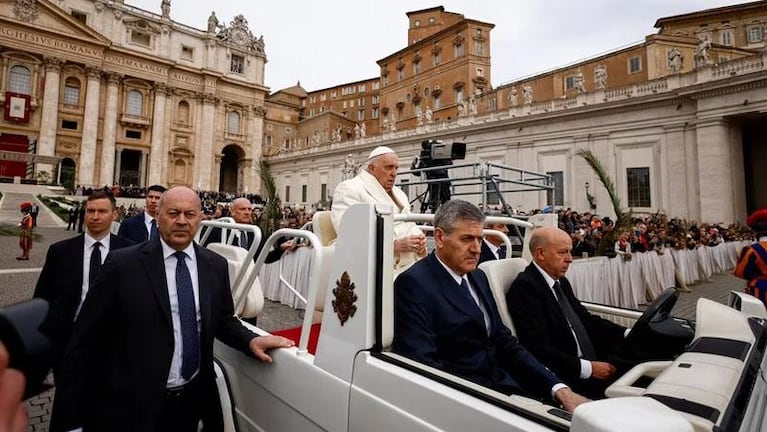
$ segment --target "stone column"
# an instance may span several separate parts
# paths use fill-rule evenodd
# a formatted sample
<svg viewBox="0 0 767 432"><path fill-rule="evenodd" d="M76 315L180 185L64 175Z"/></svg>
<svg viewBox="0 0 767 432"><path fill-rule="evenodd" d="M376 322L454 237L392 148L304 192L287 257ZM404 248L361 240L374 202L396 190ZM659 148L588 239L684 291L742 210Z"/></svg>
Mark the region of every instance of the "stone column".
<svg viewBox="0 0 767 432"><path fill-rule="evenodd" d="M114 173L114 181L119 183L120 181L121 158L122 153L122 149L118 149L114 151L115 156Z"/></svg>
<svg viewBox="0 0 767 432"><path fill-rule="evenodd" d="M673 215L687 214L691 216L695 214L697 207L695 203L699 194L697 182L696 158L688 152L686 138L686 123L681 123L664 126L664 136L661 145L662 157L666 163L659 163L661 173L659 191L665 198L661 201L665 205L657 207L665 209L668 214ZM698 220L697 216L690 218Z"/></svg>
<svg viewBox="0 0 767 432"><path fill-rule="evenodd" d="M99 110L101 70L94 68L86 68L87 79L84 117L83 126L83 131L80 152L80 157L79 174L80 184L86 186L102 186L99 184L95 184L95 170L96 144L98 132Z"/></svg>
<svg viewBox="0 0 767 432"><path fill-rule="evenodd" d="M203 105L202 109L200 138L197 155L199 161L198 166L198 171L195 176L196 178L196 188L204 190L217 190L217 185L212 185L213 148L215 133L215 95L208 93L202 94L202 101Z"/></svg>
<svg viewBox="0 0 767 432"><path fill-rule="evenodd" d="M58 122L58 111L61 67L64 61L58 58L52 57L47 57L44 59L45 75L45 83L42 107L40 130L40 135L38 143L38 154L48 156L55 156L56 134ZM37 172L46 171L50 173L53 168L51 164L37 164Z"/></svg>
<svg viewBox="0 0 767 432"><path fill-rule="evenodd" d="M147 183L148 176L147 175L147 171L149 166L149 162L150 154L142 150L141 153L141 159L139 165L140 172L139 175L140 187L147 187L151 185Z"/></svg>
<svg viewBox="0 0 767 432"><path fill-rule="evenodd" d="M246 170L246 188L245 192L252 193L261 194L260 162L262 157L263 147L263 138L264 120L266 112L264 106L257 106L253 108L251 135L250 139L251 153L251 161L250 166Z"/></svg>
<svg viewBox="0 0 767 432"><path fill-rule="evenodd" d="M118 107L118 101L119 97L118 93L121 77L116 74L109 74L107 78L108 80L102 142L100 180L100 184L105 184L110 185L119 181L119 177L115 179L116 175L115 162L115 148Z"/></svg>
<svg viewBox="0 0 767 432"><path fill-rule="evenodd" d="M698 178L700 202L700 218L705 221L730 223L734 221L734 197L731 151L731 145L728 123L723 118L699 122L696 129L696 138L698 158Z"/></svg>
<svg viewBox="0 0 767 432"><path fill-rule="evenodd" d="M148 183L152 185L161 183L162 171L163 152L164 148L165 117L166 88L165 84L159 83L155 85L153 116L150 160L148 176Z"/></svg>

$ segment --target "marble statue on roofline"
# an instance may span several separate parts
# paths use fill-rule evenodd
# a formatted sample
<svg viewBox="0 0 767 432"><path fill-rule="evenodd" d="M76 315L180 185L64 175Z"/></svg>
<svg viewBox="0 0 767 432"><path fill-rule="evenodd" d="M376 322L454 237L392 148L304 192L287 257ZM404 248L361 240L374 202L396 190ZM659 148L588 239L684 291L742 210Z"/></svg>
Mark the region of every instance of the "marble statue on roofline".
<svg viewBox="0 0 767 432"><path fill-rule="evenodd" d="M477 104L475 96L472 95L469 99L468 104L468 114L471 115L476 115L478 111Z"/></svg>
<svg viewBox="0 0 767 432"><path fill-rule="evenodd" d="M508 98L509 104L512 107L516 107L518 104L518 92L515 86L512 86L509 90L507 98Z"/></svg>
<svg viewBox="0 0 767 432"><path fill-rule="evenodd" d="M161 9L162 17L165 18L169 18L170 14L171 1L169 0L162 0L161 3Z"/></svg>
<svg viewBox="0 0 767 432"><path fill-rule="evenodd" d="M682 52L679 48L675 47L670 51L669 50L667 57L668 65L668 69L673 73L679 73L682 71L684 58Z"/></svg>
<svg viewBox="0 0 767 432"><path fill-rule="evenodd" d="M603 90L607 87L607 79L608 75L607 73L607 69L605 65L598 65L595 69L594 73L595 75L595 88Z"/></svg>
<svg viewBox="0 0 767 432"><path fill-rule="evenodd" d="M528 85L523 87L523 92L525 104L532 104L533 100L534 92L532 87Z"/></svg>
<svg viewBox="0 0 767 432"><path fill-rule="evenodd" d="M210 33L215 33L216 31L219 27L219 22L215 14L215 11L212 11L211 14L208 19L207 28L207 32Z"/></svg>
<svg viewBox="0 0 767 432"><path fill-rule="evenodd" d="M710 53L712 46L710 38L705 36L700 39L696 48L695 55L695 61L696 67L711 64Z"/></svg>

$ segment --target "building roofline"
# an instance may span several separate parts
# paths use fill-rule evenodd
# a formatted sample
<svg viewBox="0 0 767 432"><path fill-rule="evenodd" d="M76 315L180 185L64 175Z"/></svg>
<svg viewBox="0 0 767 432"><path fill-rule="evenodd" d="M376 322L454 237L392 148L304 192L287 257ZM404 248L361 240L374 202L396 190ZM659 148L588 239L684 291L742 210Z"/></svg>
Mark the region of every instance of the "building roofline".
<svg viewBox="0 0 767 432"><path fill-rule="evenodd" d="M763 7L767 7L767 0L761 0L748 3L739 4L702 10L689 13L659 18L654 25L655 28L661 28L666 23L671 21L686 20L710 16L714 16L729 12L738 11L743 11Z"/></svg>
<svg viewBox="0 0 767 432"><path fill-rule="evenodd" d="M435 6L437 7L433 7L414 11L406 12L406 16L410 16L416 14L437 10L441 12L445 12L445 10L444 6Z"/></svg>
<svg viewBox="0 0 767 432"><path fill-rule="evenodd" d="M364 82L368 82L376 80L380 80L380 76L374 76L376 77L365 79L343 83L335 85L316 90L307 91L307 94L309 94L321 92L350 85L354 85L359 84Z"/></svg>
<svg viewBox="0 0 767 432"><path fill-rule="evenodd" d="M495 24L485 22L473 19L468 19L464 18L463 20L438 32L431 35L426 38L421 40L414 44L405 47L387 56L376 61L379 66L381 62L387 61L402 54L402 53L411 49L416 46L425 46L431 43L433 40L441 38L445 34L454 31L459 28L464 27L468 27L469 24L479 24L487 26L491 29L495 28Z"/></svg>

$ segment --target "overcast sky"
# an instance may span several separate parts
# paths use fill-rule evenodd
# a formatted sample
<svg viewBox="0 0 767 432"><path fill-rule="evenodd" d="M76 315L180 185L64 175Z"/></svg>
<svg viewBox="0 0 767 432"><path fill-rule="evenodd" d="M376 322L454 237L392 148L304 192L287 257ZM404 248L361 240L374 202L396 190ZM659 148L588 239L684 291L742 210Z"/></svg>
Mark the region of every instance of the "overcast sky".
<svg viewBox="0 0 767 432"><path fill-rule="evenodd" d="M266 84L273 91L294 85L300 80L302 86L309 91L378 76L379 70L376 61L407 46L407 12L443 5L446 11L460 13L469 18L496 24L490 34L492 71L491 80L494 86L638 42L657 30L652 27L658 18L739 3L735 0L587 0L577 2L570 0L431 0L396 0L250 1L218 0L210 3L190 0L172 0L171 19L204 30L209 16L213 9L220 22L228 24L236 14L244 14L254 35L264 35L268 61L266 68ZM160 0L125 0L130 4L156 13L160 11Z"/></svg>

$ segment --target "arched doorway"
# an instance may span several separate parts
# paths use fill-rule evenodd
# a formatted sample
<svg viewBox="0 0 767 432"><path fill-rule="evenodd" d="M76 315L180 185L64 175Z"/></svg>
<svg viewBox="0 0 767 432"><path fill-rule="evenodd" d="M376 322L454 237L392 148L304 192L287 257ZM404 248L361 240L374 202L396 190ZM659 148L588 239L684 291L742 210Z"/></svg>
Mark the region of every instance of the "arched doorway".
<svg viewBox="0 0 767 432"><path fill-rule="evenodd" d="M75 182L76 164L74 160L70 158L64 158L61 162L60 183L65 189L70 191L75 189Z"/></svg>
<svg viewBox="0 0 767 432"><path fill-rule="evenodd" d="M240 164L245 155L244 151L237 145L231 144L223 148L220 165L219 182L219 191L224 192L236 193L238 190L240 170Z"/></svg>

